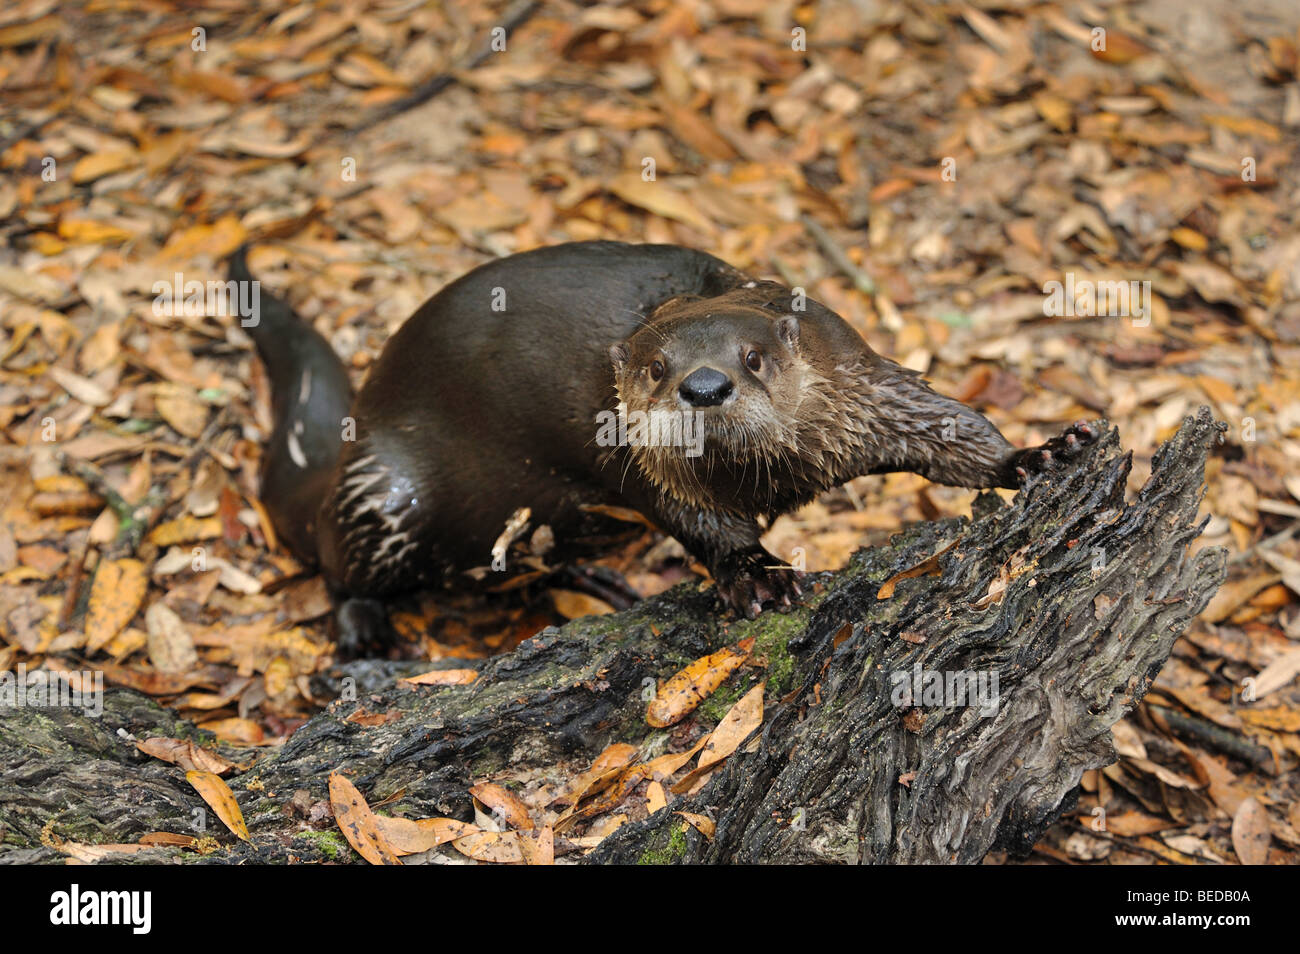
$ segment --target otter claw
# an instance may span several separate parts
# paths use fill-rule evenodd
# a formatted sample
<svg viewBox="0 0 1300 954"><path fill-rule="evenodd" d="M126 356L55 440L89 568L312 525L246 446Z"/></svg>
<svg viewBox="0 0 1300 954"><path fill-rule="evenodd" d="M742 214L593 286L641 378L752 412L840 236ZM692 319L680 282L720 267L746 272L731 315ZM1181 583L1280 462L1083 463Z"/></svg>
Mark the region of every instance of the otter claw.
<svg viewBox="0 0 1300 954"><path fill-rule="evenodd" d="M733 554L714 572L719 596L729 611L753 620L761 613L765 604L789 608L803 592L797 581L798 571L782 566L771 566L777 561L763 550Z"/></svg>
<svg viewBox="0 0 1300 954"><path fill-rule="evenodd" d="M1092 443L1099 435L1099 430L1088 422L1079 421L1068 428L1059 436L1036 448L1027 449L1017 454L1017 465L1014 471L1019 483L1024 484L1033 473L1042 472L1062 463L1067 462L1078 455L1085 445Z"/></svg>

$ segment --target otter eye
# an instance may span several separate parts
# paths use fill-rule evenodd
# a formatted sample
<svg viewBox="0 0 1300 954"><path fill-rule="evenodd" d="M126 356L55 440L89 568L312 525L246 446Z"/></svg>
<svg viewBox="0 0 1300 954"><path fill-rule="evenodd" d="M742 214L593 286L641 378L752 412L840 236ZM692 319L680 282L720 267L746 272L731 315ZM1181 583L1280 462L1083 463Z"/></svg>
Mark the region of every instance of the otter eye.
<svg viewBox="0 0 1300 954"><path fill-rule="evenodd" d="M757 372L761 370L762 366L762 357L758 350L750 350L745 357L745 364L748 369L753 372Z"/></svg>
<svg viewBox="0 0 1300 954"><path fill-rule="evenodd" d="M649 373L652 380L656 382L663 378L665 370L664 364L659 359L652 361L649 367Z"/></svg>

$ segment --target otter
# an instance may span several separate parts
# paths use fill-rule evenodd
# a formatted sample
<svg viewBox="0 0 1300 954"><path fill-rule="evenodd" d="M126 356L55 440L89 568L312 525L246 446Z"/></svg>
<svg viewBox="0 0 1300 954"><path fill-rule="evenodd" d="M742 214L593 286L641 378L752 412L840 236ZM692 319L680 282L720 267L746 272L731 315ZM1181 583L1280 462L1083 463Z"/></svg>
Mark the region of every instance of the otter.
<svg viewBox="0 0 1300 954"><path fill-rule="evenodd" d="M613 508L638 510L708 567L724 610L754 618L766 606L786 606L801 596L800 574L766 551L759 541L763 525L856 476L907 470L948 485L1012 488L1095 437L1093 428L1080 422L1040 447L1018 450L978 411L934 391L919 375L876 353L838 314L788 287L751 277L707 253L680 247L598 241L563 244L513 255L477 267L429 299L389 339L357 394L329 343L280 300L265 295L249 330L270 380L275 428L266 446L260 495L277 534L300 561L321 569L335 602L340 644L358 647L386 632L384 599L464 579L463 573L491 564L506 526L524 514L553 532L556 559L573 560L610 539ZM252 281L242 248L229 261L231 280Z"/></svg>

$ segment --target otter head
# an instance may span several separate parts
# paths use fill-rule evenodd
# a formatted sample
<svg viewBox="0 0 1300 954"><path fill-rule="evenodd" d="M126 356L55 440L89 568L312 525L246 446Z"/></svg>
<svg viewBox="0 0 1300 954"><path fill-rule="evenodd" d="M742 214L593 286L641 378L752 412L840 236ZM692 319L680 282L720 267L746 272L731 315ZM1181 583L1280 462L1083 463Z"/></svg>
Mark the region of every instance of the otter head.
<svg viewBox="0 0 1300 954"><path fill-rule="evenodd" d="M759 473L788 454L796 441L794 428L808 366L800 353L800 319L742 295L702 299L678 298L663 305L629 339L610 348L617 392L628 419L628 446L644 476L680 501L696 506L720 504L712 483L740 472Z"/></svg>

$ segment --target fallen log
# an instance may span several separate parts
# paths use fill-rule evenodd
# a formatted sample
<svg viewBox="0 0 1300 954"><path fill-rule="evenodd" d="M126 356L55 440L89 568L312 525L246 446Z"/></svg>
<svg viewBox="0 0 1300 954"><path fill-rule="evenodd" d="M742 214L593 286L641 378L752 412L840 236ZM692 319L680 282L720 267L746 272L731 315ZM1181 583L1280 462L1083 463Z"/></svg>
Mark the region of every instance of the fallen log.
<svg viewBox="0 0 1300 954"><path fill-rule="evenodd" d="M474 818L469 787L486 779L563 778L559 766L584 767L612 743L631 743L641 759L682 748L682 730L647 725L645 688L717 648L753 636L755 666L737 673L732 683L766 682L764 725L695 792L669 798L668 809L625 823L585 856L565 832L556 837L556 853L593 862L750 862L977 863L993 848L1022 854L1073 801L1083 772L1115 761L1110 728L1141 700L1181 632L1206 604L1226 574L1226 554L1215 547L1187 553L1205 523L1197 518L1206 458L1222 429L1204 408L1156 453L1150 479L1130 504L1123 499L1130 462L1112 428L1062 470L1036 477L1007 505L991 492L977 497L973 517L913 525L886 546L863 549L800 608L751 621L722 620L711 590L685 585L615 615L585 618L541 632L511 653L486 660L470 685L410 688L394 685L395 665L367 660L340 667L326 687L339 697L273 753L212 746L245 767L227 777L249 827L249 841L238 841L209 816L181 769L141 754L134 741L154 736L212 741L143 695L110 689L98 718L69 708L0 708L0 861L55 861L90 844L135 842L149 831L190 832L199 818L220 848L204 856L172 846L105 856L115 861L302 862L357 859L338 836L325 808L330 772L342 772L382 812L411 818ZM679 810L713 820L712 839L684 821ZM718 707L706 705L692 718L717 721Z"/></svg>

